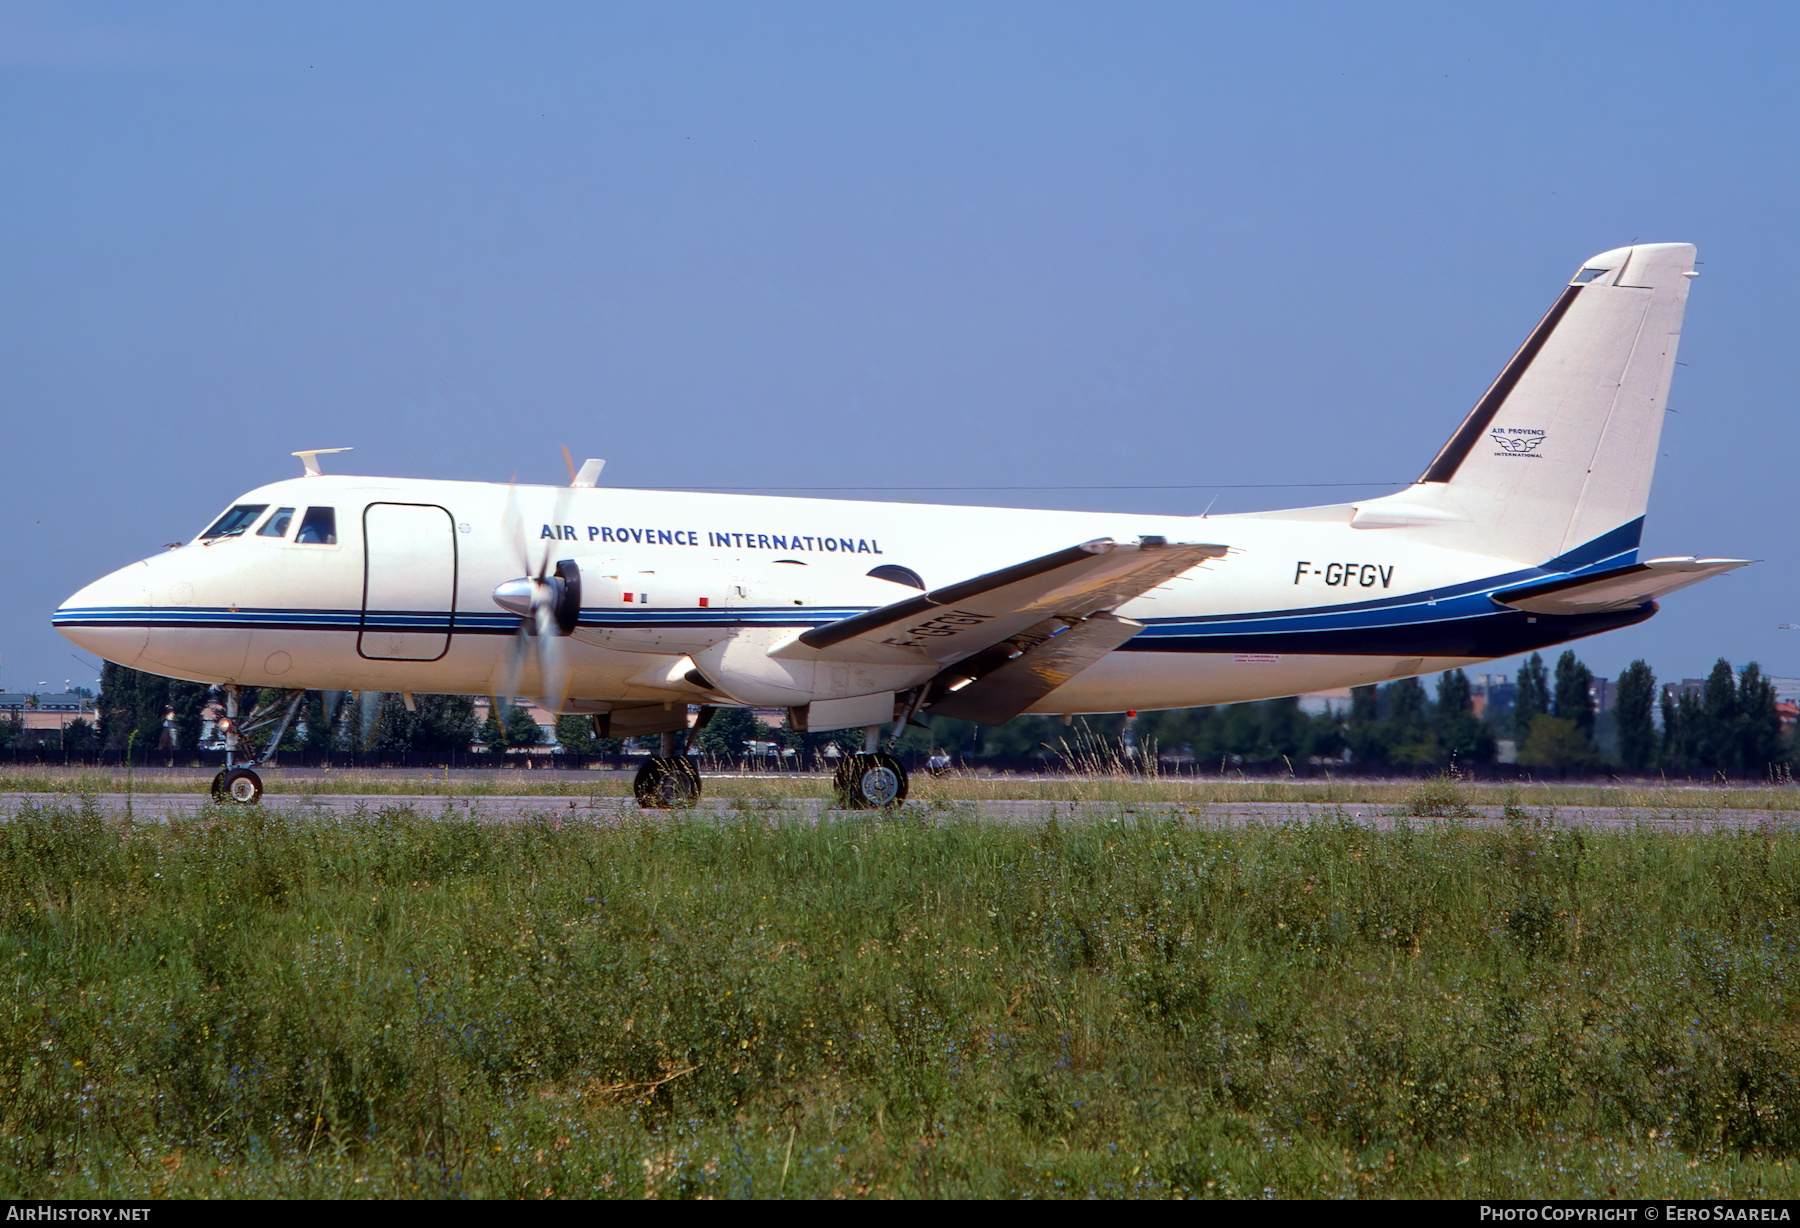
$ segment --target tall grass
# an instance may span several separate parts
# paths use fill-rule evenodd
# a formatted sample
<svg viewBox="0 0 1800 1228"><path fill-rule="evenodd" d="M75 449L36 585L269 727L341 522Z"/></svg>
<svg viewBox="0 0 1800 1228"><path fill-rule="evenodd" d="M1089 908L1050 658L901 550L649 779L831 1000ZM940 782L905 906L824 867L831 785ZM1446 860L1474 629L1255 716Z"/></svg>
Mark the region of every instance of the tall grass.
<svg viewBox="0 0 1800 1228"><path fill-rule="evenodd" d="M219 811L167 826L125 824L88 801L22 806L0 825L0 1192L7 1196L1392 1195L1792 1196L1800 1147L1800 1029L1791 998L1800 952L1800 836L1776 834L1594 834L1518 821L1497 832L1442 822L1378 833L1341 819L1237 831L1118 812L1094 822L1011 827L980 823L952 802L919 813L799 822L776 799L711 818L499 824L398 810L304 819L276 810Z"/></svg>

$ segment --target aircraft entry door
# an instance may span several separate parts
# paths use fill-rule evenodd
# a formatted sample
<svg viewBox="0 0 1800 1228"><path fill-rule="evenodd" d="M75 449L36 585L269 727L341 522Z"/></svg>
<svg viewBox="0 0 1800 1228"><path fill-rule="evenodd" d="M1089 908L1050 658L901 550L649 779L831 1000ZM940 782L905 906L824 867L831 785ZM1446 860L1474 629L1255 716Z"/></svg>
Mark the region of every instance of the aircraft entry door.
<svg viewBox="0 0 1800 1228"><path fill-rule="evenodd" d="M448 511L435 505L378 503L367 506L364 516L365 568L363 612L358 646L361 656L371 659L426 661L440 659L447 651L453 626L457 573L455 527Z"/></svg>

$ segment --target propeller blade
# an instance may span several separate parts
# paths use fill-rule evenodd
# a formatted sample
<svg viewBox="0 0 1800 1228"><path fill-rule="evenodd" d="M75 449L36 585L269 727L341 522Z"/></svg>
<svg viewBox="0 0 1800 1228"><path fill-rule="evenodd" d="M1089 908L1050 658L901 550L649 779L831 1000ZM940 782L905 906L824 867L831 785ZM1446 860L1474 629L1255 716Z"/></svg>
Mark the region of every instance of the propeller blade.
<svg viewBox="0 0 1800 1228"><path fill-rule="evenodd" d="M543 554L534 576L540 581L545 578L553 564L554 556L562 547L559 541L545 538L543 542ZM552 523L559 526L563 523L568 501L573 492L573 487L566 486L558 488L553 507Z"/></svg>
<svg viewBox="0 0 1800 1228"><path fill-rule="evenodd" d="M530 574L523 519L518 504L515 473L509 482L506 501L501 522L501 536L502 546L511 550L521 573Z"/></svg>
<svg viewBox="0 0 1800 1228"><path fill-rule="evenodd" d="M572 460L572 456L566 444L559 446L570 476L570 483L572 487L577 479L577 472Z"/></svg>
<svg viewBox="0 0 1800 1228"><path fill-rule="evenodd" d="M522 619L518 630L509 643L496 672L494 697L501 705L508 705L522 693L525 680L525 672L531 653L531 636L528 622Z"/></svg>
<svg viewBox="0 0 1800 1228"><path fill-rule="evenodd" d="M538 647L542 695L540 699L541 705L554 716L558 715L567 698L572 675L567 664L567 650L565 638L557 633L552 619L552 631L548 634L539 634Z"/></svg>

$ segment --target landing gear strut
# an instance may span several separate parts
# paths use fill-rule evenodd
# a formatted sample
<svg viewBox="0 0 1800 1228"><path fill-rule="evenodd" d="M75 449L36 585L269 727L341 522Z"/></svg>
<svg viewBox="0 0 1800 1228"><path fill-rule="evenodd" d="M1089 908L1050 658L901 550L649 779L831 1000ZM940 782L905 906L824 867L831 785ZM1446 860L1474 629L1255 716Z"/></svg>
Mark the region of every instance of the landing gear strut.
<svg viewBox="0 0 1800 1228"><path fill-rule="evenodd" d="M699 801L702 789L699 773L689 758L676 754L675 736L671 731L661 734L660 754L646 761L636 775L633 786L634 794L640 807L648 809L690 808Z"/></svg>

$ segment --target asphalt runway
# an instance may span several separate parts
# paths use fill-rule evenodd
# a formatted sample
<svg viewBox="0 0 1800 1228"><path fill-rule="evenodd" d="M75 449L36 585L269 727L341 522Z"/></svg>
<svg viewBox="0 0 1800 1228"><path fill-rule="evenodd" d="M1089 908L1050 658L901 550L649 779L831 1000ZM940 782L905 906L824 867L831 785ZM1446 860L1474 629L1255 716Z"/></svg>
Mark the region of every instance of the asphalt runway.
<svg viewBox="0 0 1800 1228"><path fill-rule="evenodd" d="M523 795L467 796L372 794L265 794L262 810L347 818L403 807L422 817L453 817L503 823L542 818L585 823L618 823L669 816L672 812L643 810L630 798L580 798ZM1133 803L982 800L941 804L913 802L903 808L903 815L921 820L948 820L977 816L997 822L1104 821L1134 814L1147 816L1180 813L1195 822L1227 826L1305 822L1336 817L1339 806L1313 803L1245 802L1205 803ZM1695 808L1546 806L1525 808L1530 820L1594 830L1648 828L1682 832L1800 830L1800 812ZM99 794L99 803L113 817L155 822L195 817L209 806L204 794ZM775 802L704 799L694 812L726 818L755 813L815 821L845 814L820 799L785 799ZM1340 808L1351 820L1377 830L1444 821L1400 815L1394 806L1352 803ZM0 818L15 812L22 803L50 804L75 802L69 793L0 793ZM1500 828L1520 820L1506 818L1501 807L1477 806L1456 822Z"/></svg>

